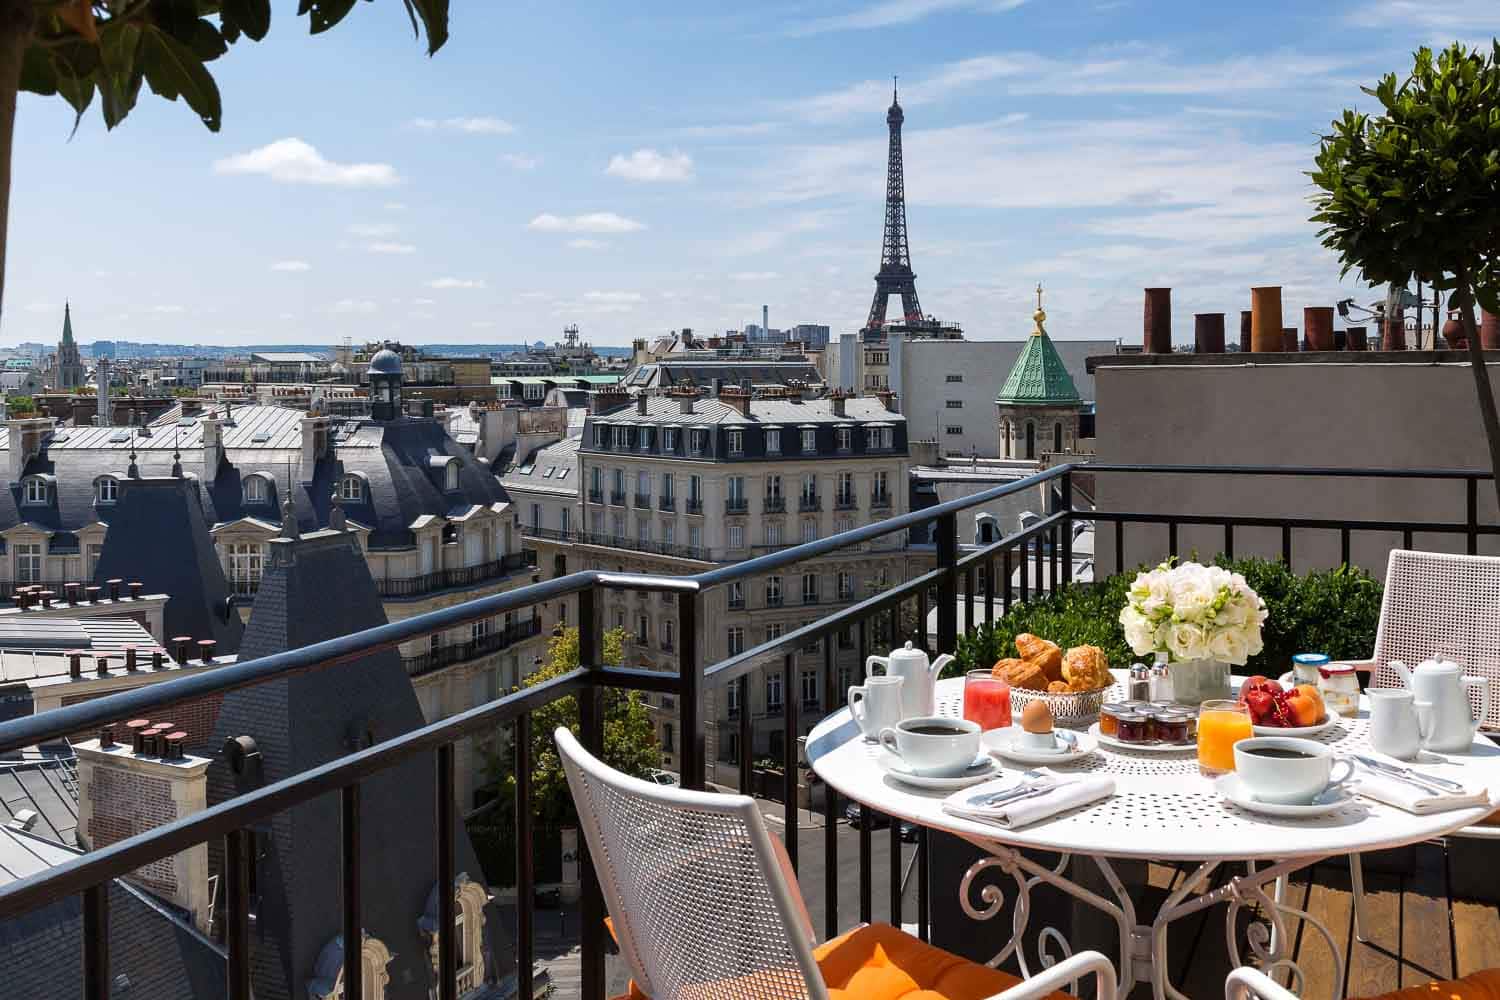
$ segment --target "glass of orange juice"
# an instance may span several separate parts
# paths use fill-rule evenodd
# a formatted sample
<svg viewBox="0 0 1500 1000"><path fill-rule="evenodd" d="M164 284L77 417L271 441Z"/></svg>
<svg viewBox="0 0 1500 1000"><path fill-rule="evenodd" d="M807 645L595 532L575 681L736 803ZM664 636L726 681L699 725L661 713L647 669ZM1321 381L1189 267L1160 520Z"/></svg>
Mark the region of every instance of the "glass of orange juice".
<svg viewBox="0 0 1500 1000"><path fill-rule="evenodd" d="M1198 757L1201 773L1207 776L1216 776L1234 770L1233 746L1237 741L1252 737L1252 724L1247 704L1241 701L1225 700L1212 700L1202 703L1198 723Z"/></svg>

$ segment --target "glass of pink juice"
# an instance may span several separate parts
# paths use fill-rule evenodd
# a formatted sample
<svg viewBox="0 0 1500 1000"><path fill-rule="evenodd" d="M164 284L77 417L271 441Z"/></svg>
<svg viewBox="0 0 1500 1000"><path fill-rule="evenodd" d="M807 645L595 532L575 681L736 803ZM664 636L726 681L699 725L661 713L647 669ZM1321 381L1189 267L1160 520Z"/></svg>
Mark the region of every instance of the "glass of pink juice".
<svg viewBox="0 0 1500 1000"><path fill-rule="evenodd" d="M965 678L963 708L963 718L977 723L983 731L1010 726L1012 721L1010 686L1005 680L994 676L989 669L968 671Z"/></svg>

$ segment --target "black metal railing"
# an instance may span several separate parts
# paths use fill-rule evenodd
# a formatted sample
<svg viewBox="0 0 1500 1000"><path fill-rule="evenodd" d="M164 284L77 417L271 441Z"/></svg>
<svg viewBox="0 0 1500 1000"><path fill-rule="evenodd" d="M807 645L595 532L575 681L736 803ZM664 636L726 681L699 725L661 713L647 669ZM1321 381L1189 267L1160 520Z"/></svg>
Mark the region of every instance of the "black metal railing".
<svg viewBox="0 0 1500 1000"><path fill-rule="evenodd" d="M518 572L529 570L534 564L534 552L523 551L506 555L500 559L465 567L455 567L406 578L383 578L376 581L378 593L383 597L396 598L415 597L453 588L470 587L500 579Z"/></svg>
<svg viewBox="0 0 1500 1000"><path fill-rule="evenodd" d="M688 499L685 504L685 513L700 515L703 513L703 503L701 499Z"/></svg>
<svg viewBox="0 0 1500 1000"><path fill-rule="evenodd" d="M778 513L785 512L786 508L786 501L784 496L766 496L763 501L763 510L768 513Z"/></svg>
<svg viewBox="0 0 1500 1000"><path fill-rule="evenodd" d="M592 503L602 504L604 495L602 490L589 489L588 494L588 501Z"/></svg>
<svg viewBox="0 0 1500 1000"><path fill-rule="evenodd" d="M412 677L418 677L453 665L470 661L498 651L540 634L541 622L539 618L530 618L494 630L467 641L442 645L415 656L403 656L402 661L408 675Z"/></svg>
<svg viewBox="0 0 1500 1000"><path fill-rule="evenodd" d="M637 492L634 496L634 506L639 509L649 509L652 507L650 494Z"/></svg>
<svg viewBox="0 0 1500 1000"><path fill-rule="evenodd" d="M667 511L671 511L675 510L675 498L672 496L660 496L658 499L658 506L660 510Z"/></svg>
<svg viewBox="0 0 1500 1000"><path fill-rule="evenodd" d="M821 510L820 498L816 495L802 495L799 500L799 512L813 512Z"/></svg>
<svg viewBox="0 0 1500 1000"><path fill-rule="evenodd" d="M1458 471L1089 466L1090 476L1214 475L1251 477L1350 477L1452 481L1464 487L1464 516L1443 517L1439 496L1423 496L1428 519L1400 520L1080 508L1073 505L1072 476L1082 468L1065 464L1014 482L781 551L683 577L586 571L475 599L312 645L0 723L0 756L129 718L157 717L159 709L330 666L452 629L566 600L577 603L579 668L435 722L0 886L0 924L70 897L82 896L82 957L87 1000L107 1000L112 982L105 914L109 881L203 843L222 839L227 998L248 1000L251 988L249 875L252 830L282 811L334 792L342 804L340 831L327 830L327 841L339 843L344 940L361 939L360 842L368 833L360 825L360 782L417 756L430 758L438 782L433 814L435 871L440 885L452 885L456 744L507 727L512 731L518 915L515 930L519 994L531 997L534 948L531 782L531 713L563 697L577 698L581 742L596 755L602 751L604 689L635 690L677 699L681 784L702 789L709 761L705 732L723 728L735 748L741 791L752 789L756 715L741 710L722 728L703 717L705 694L735 686L738 704L748 706L752 673L766 667L791 681L803 650L815 644L822 650L819 712L838 709L846 680L861 681L866 655L902 635L903 612L913 608L922 624L935 601L936 634L921 626L913 640L951 651L960 631L993 619L1046 586L1071 580L1073 526L1084 520L1108 527L1114 535L1117 568L1126 567L1124 528L1160 532L1165 555L1177 549L1184 528L1222 532L1223 552L1279 532L1284 560L1310 536L1334 537L1347 558L1354 537L1395 538L1408 548L1419 537L1449 537L1461 551L1477 552L1480 537L1500 534L1500 526L1479 522L1477 493L1488 474ZM701 660L702 639L715 629L703 614L705 595L714 588L780 573L798 563L913 530L931 533L933 568L712 665ZM680 640L676 674L602 664L602 597L622 590L657 595L673 604ZM799 740L803 714L813 709L802 697L783 697L776 705L784 838L793 869L799 865ZM1045 512L1035 522L988 545L959 551L958 514L1040 488L1046 492ZM604 997L605 913L592 866L584 856L579 864L581 995L587 1000ZM840 931L839 887L851 874L840 862L840 796L826 788L822 863L825 931ZM436 996L457 1000L453 894L438 893ZM875 898L869 817L858 830L858 919L872 920ZM920 830L915 849L916 925L920 937L929 935L928 841ZM901 824L891 825L889 920L901 925L904 892ZM344 995L361 996L360 951L345 950ZM836 657L850 631L857 656L847 674ZM1002 584L976 597L980 571Z"/></svg>
<svg viewBox="0 0 1500 1000"><path fill-rule="evenodd" d="M625 506L626 502L626 494L623 492L611 491L609 503L614 506Z"/></svg>
<svg viewBox="0 0 1500 1000"><path fill-rule="evenodd" d="M836 510L852 510L857 508L857 498L852 494L836 494L834 506Z"/></svg>
<svg viewBox="0 0 1500 1000"><path fill-rule="evenodd" d="M748 499L743 497L735 498L726 499L725 506L726 514L741 514L748 512Z"/></svg>
<svg viewBox="0 0 1500 1000"><path fill-rule="evenodd" d="M522 535L556 541L623 549L700 561L712 561L712 553L708 548L632 538L604 533L523 527Z"/></svg>

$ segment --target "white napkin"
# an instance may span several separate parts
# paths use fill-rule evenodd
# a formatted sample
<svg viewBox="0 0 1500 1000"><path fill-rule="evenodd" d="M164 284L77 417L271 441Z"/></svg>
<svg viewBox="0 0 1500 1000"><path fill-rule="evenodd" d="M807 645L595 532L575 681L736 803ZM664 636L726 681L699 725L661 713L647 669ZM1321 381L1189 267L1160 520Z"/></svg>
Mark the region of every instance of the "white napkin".
<svg viewBox="0 0 1500 1000"><path fill-rule="evenodd" d="M1466 784L1465 794L1427 791L1400 779L1360 766L1357 770L1358 775L1357 792L1366 797L1412 813L1421 815L1491 804L1486 788Z"/></svg>
<svg viewBox="0 0 1500 1000"><path fill-rule="evenodd" d="M975 797L1004 790L1018 783L1017 776L1008 776L964 789L949 796L942 804L943 811L962 818L990 823L1013 829L1036 823L1075 808L1110 797L1116 792L1114 779L1105 776L1083 777L1063 777L1052 774L1057 784L1048 792L987 807L973 807L968 804Z"/></svg>

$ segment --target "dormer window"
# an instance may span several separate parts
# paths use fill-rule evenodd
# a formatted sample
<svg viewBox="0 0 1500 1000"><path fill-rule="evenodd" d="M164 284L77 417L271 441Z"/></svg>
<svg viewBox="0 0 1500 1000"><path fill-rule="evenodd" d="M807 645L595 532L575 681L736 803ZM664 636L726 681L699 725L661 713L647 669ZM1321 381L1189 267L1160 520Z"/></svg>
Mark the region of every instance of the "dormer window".
<svg viewBox="0 0 1500 1000"><path fill-rule="evenodd" d="M270 503L272 490L268 477L262 474L252 474L244 479L242 483L244 502L248 504L263 504Z"/></svg>
<svg viewBox="0 0 1500 1000"><path fill-rule="evenodd" d="M24 503L28 505L42 505L49 503L49 494L47 480L40 476L32 476L24 479Z"/></svg>
<svg viewBox="0 0 1500 1000"><path fill-rule="evenodd" d="M445 490L450 492L458 490L459 486L459 464L456 460L447 464L444 472Z"/></svg>
<svg viewBox="0 0 1500 1000"><path fill-rule="evenodd" d="M804 428L801 432L801 449L803 453L812 453L816 451L816 431L811 428Z"/></svg>
<svg viewBox="0 0 1500 1000"><path fill-rule="evenodd" d="M765 432L765 440L766 454L771 455L781 454L781 431L778 429L767 429Z"/></svg>
<svg viewBox="0 0 1500 1000"><path fill-rule="evenodd" d="M95 502L99 504L112 504L116 502L118 495L118 480L109 476L102 476L95 480Z"/></svg>
<svg viewBox="0 0 1500 1000"><path fill-rule="evenodd" d="M359 477L352 475L346 475L341 478L339 486L339 493L341 501L358 503L364 501L364 483Z"/></svg>

